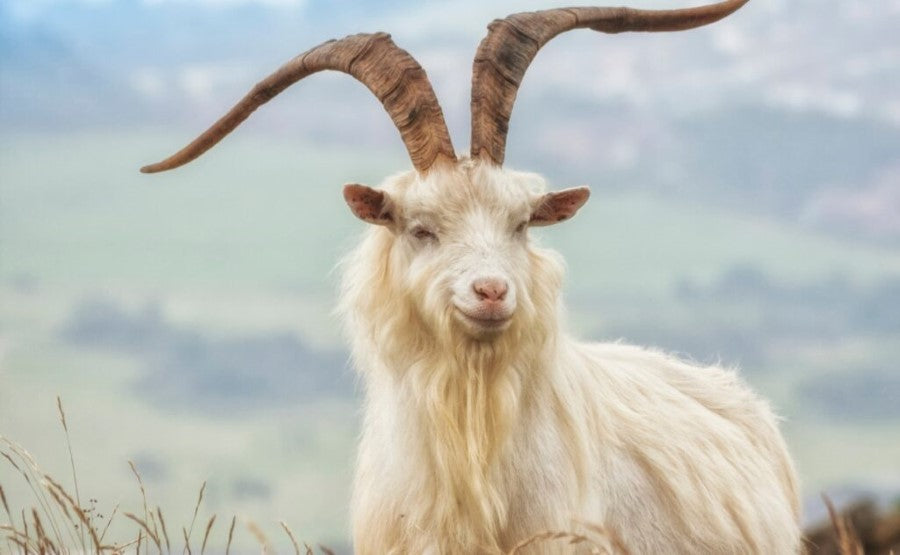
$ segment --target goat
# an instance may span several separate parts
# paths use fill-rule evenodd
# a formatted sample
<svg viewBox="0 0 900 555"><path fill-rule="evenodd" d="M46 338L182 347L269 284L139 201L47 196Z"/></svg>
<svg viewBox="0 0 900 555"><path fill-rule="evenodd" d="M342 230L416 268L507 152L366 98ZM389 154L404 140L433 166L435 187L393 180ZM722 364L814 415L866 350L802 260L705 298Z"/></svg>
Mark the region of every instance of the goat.
<svg viewBox="0 0 900 555"><path fill-rule="evenodd" d="M715 22L742 7L748 0L729 0L699 8L657 11L622 8L568 8L516 14L492 23L475 56L472 92L472 139L470 156L457 159L437 98L421 66L385 34L355 35L322 44L293 59L261 83L205 133L166 161L141 169L146 172L166 170L191 161L217 143L262 104L308 74L327 69L342 71L361 81L381 100L400 132L415 169L386 179L379 190L355 183L344 187L344 198L354 215L371 224L358 245L343 261L340 309L366 395L352 505L353 539L358 553L502 553L519 547L536 552L566 552L579 547L524 541L545 530L577 530L591 522L609 533L618 549L638 553L797 553L800 549L798 487L792 464L771 409L730 370L692 365L659 352L621 344L582 343L563 331L560 296L563 269L558 255L529 241L528 227L550 225L573 217L589 198L585 187L548 193L541 177L503 168L507 127L519 83L540 47L560 32L585 27L602 32L683 30Z"/></svg>

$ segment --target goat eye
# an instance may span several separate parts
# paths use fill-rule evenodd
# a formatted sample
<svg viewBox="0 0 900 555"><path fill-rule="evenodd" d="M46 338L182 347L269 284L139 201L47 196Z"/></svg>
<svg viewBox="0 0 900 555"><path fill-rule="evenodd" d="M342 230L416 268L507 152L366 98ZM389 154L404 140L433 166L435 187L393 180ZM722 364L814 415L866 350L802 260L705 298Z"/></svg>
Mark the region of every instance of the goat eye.
<svg viewBox="0 0 900 555"><path fill-rule="evenodd" d="M527 226L528 221L523 221L515 228L515 232L516 234L520 234L524 232Z"/></svg>
<svg viewBox="0 0 900 555"><path fill-rule="evenodd" d="M424 241L427 240L436 240L437 238L436 234L430 230L426 228L422 227L417 227L412 230L412 234L416 239Z"/></svg>

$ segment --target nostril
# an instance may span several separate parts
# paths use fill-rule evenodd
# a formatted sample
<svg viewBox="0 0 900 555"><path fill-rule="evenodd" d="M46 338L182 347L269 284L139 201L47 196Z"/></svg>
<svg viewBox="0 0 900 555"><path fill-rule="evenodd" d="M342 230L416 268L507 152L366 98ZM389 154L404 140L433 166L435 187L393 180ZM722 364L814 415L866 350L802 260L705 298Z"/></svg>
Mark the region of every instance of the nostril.
<svg viewBox="0 0 900 555"><path fill-rule="evenodd" d="M473 281L473 290L481 301L500 301L504 300L508 292L508 286L504 280L493 278L484 278Z"/></svg>
<svg viewBox="0 0 900 555"><path fill-rule="evenodd" d="M504 282L500 282L495 290L496 296L496 300L500 301L504 300L506 296L508 291L508 287Z"/></svg>

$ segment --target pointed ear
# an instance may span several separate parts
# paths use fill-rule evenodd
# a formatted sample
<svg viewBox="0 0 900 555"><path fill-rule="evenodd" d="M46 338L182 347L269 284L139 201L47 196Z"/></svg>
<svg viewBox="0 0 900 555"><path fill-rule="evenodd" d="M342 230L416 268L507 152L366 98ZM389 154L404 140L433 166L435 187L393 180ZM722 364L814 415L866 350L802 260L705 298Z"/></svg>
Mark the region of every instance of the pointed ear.
<svg viewBox="0 0 900 555"><path fill-rule="evenodd" d="M589 187L579 187L548 193L539 198L534 206L529 225L534 226L548 226L572 218L575 214L587 201L590 195Z"/></svg>
<svg viewBox="0 0 900 555"><path fill-rule="evenodd" d="M346 184L343 190L343 195L346 202L355 216L368 223L389 226L395 223L395 215L393 202L387 193L359 184Z"/></svg>

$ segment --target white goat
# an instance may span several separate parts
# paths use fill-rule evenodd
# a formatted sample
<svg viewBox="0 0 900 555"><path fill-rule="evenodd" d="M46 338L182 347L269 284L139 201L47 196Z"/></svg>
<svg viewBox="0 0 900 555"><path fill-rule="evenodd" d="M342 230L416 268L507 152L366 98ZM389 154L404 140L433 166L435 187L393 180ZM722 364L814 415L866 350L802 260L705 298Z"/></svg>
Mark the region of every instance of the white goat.
<svg viewBox="0 0 900 555"><path fill-rule="evenodd" d="M589 522L607 531L614 549L640 553L797 553L800 548L797 484L792 464L771 411L731 370L691 365L658 352L617 344L583 344L564 333L559 312L562 266L557 255L530 242L527 228L568 219L589 199L586 187L545 194L541 177L503 169L506 129L519 81L539 48L559 32L582 26L609 33L630 30L680 30L716 21L737 9L747 0L733 0L689 10L653 11L600 8L573 8L514 15L493 23L476 56L472 91L473 121L471 157L457 160L433 90L419 65L384 34L353 36L309 50L255 87L232 111L182 152L143 171L159 171L186 163L210 148L264 102L297 80L323 68L346 71L367 85L384 104L400 130L416 170L388 178L379 191L362 185L346 185L343 196L356 216L374 225L344 262L341 303L355 362L365 384L366 405L353 500L354 545L358 553L502 553L547 530L583 531ZM551 541L524 546L532 552L568 552L578 547Z"/></svg>

